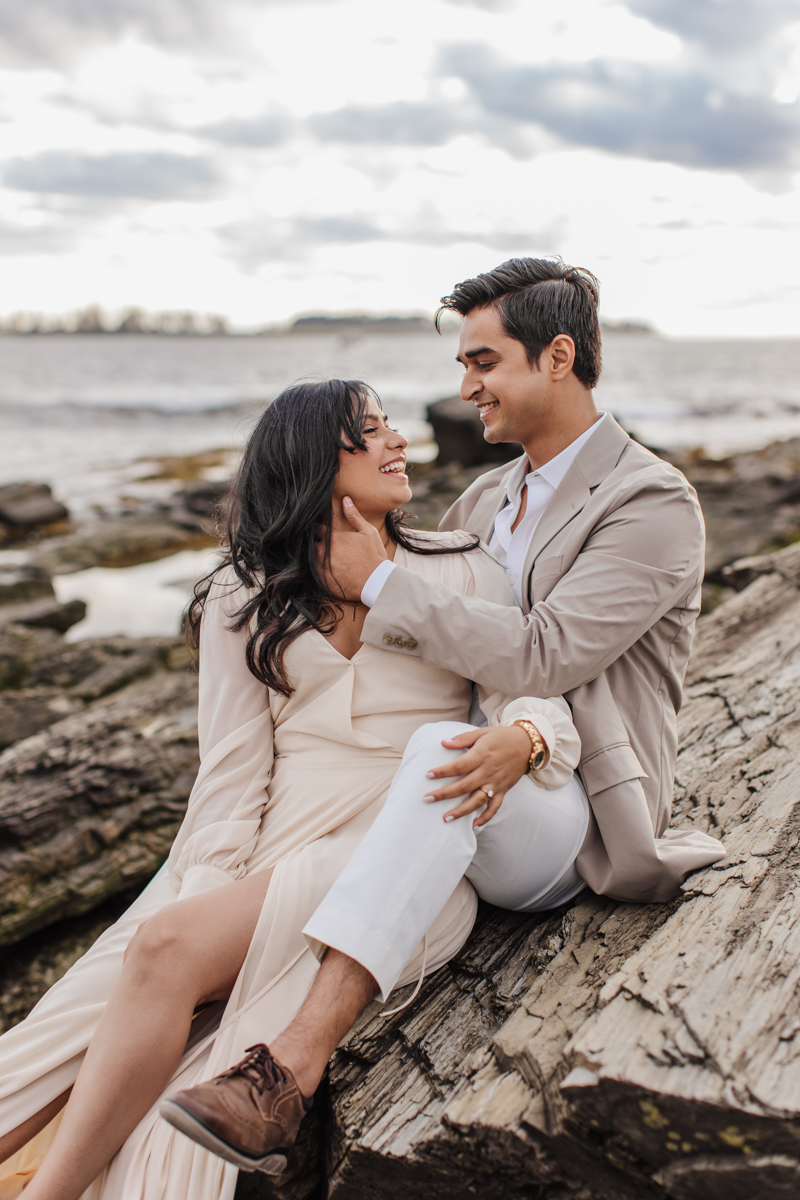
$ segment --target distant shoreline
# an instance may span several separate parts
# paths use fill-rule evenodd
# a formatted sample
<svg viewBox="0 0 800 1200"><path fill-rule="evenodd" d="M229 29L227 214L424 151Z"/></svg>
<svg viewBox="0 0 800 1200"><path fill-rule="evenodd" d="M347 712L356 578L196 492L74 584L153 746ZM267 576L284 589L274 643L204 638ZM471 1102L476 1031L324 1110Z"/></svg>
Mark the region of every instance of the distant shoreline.
<svg viewBox="0 0 800 1200"><path fill-rule="evenodd" d="M167 312L150 314L138 309L125 310L121 317L113 318L95 305L64 318L52 318L37 314L16 314L0 321L0 336L132 335L162 337L224 337L241 338L336 333L345 335L435 333L433 318L421 315L314 314L297 317L287 324L276 324L248 330L234 330L222 316L186 312ZM644 321L601 321L602 332L658 336L656 328ZM443 323L443 332L459 327L455 318Z"/></svg>

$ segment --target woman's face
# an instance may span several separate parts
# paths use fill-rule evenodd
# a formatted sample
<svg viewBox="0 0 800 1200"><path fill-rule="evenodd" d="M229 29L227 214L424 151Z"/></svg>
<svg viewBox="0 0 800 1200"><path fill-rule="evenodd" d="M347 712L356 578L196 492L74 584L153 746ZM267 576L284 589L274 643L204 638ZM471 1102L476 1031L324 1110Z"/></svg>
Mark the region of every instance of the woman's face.
<svg viewBox="0 0 800 1200"><path fill-rule="evenodd" d="M368 520L383 520L388 512L408 502L412 494L405 471L407 439L389 427L388 418L370 396L365 409L362 428L365 450L339 451L339 467L333 490L334 511L341 514L341 501L346 495L352 499L362 516Z"/></svg>

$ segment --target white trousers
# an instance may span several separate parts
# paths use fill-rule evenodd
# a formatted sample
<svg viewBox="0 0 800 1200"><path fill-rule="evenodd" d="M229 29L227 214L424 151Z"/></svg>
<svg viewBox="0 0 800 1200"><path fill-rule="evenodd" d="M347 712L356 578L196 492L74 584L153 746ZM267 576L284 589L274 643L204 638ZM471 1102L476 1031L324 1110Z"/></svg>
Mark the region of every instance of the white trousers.
<svg viewBox="0 0 800 1200"><path fill-rule="evenodd" d="M456 759L464 752L445 749L440 743L474 727L456 721L423 725L411 738L383 808L346 867L304 929L305 937L340 951L362 964L375 978L384 1001L464 874L482 899L513 911L531 912L556 907L585 887L574 864L587 830L590 810L585 792L577 775L563 788L547 791L524 776L506 795L499 812L484 827L472 828L477 812L445 824L443 816L457 801L426 803L422 798L434 786L425 774L433 768Z"/></svg>

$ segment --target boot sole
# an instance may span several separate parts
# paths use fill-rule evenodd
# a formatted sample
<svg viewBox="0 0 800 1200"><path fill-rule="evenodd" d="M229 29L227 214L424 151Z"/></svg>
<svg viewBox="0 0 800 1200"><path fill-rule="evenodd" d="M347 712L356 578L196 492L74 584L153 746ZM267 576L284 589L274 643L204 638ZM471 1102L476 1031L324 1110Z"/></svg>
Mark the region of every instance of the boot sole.
<svg viewBox="0 0 800 1200"><path fill-rule="evenodd" d="M278 1175L286 1171L287 1161L286 1154L279 1148L260 1158L250 1156L238 1150L222 1139L195 1114L174 1100L168 1100L160 1107L160 1114L169 1124L205 1149L242 1170L249 1172L257 1171L270 1175Z"/></svg>

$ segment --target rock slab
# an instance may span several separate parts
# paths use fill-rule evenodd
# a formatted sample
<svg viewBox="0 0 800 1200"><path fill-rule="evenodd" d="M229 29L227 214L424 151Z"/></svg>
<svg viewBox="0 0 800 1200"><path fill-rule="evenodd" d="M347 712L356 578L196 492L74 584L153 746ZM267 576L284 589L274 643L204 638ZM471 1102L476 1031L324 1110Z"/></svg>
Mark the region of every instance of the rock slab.
<svg viewBox="0 0 800 1200"><path fill-rule="evenodd" d="M120 667L111 661L83 682L83 697L94 694L86 685L103 675L96 690L105 698L85 706L80 686L67 695L78 710L10 747L0 757L0 945L15 942L61 918L83 914L114 893L148 880L164 860L182 818L197 768L196 677L192 672L159 670L131 682L123 676L126 686L106 699L114 681L107 677ZM57 701L58 689L34 689L30 692L4 693L4 698L31 700L43 711ZM121 669L131 671L130 660Z"/></svg>
<svg viewBox="0 0 800 1200"><path fill-rule="evenodd" d="M484 428L477 410L473 404L465 402L459 397L451 397L432 403L427 407L426 414L439 449L437 466L456 462L467 468L482 464L494 465L512 460L520 455L522 447L515 443L489 443L484 440Z"/></svg>
<svg viewBox="0 0 800 1200"><path fill-rule="evenodd" d="M50 486L43 483L24 482L0 486L0 525L6 537L20 538L35 529L58 524L70 517L67 508L53 497Z"/></svg>
<svg viewBox="0 0 800 1200"><path fill-rule="evenodd" d="M398 1195L418 1195L430 1200L591 1200L783 1200L800 1192L800 603L800 546L746 563L750 583L700 623L682 714L674 824L693 824L722 838L727 858L690 878L680 899L666 906L628 906L588 894L563 911L526 917L485 909L464 953L429 980L411 1008L385 1019L375 1005L343 1041L331 1065L325 1132L328 1195L337 1200L395 1200ZM291 1179L262 1182L259 1195L303 1198L312 1194L295 1157Z"/></svg>

